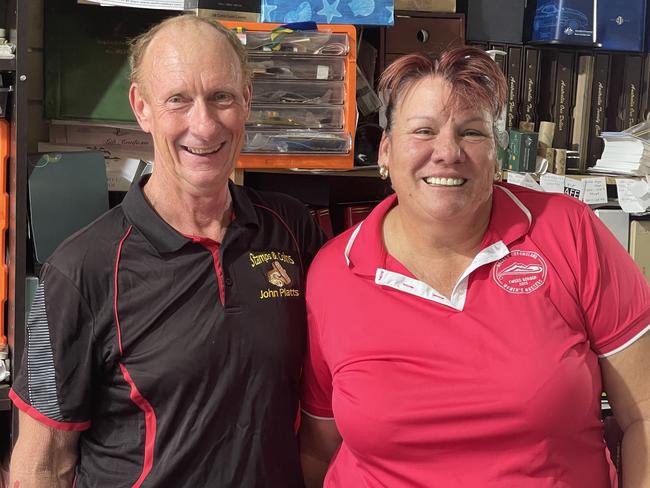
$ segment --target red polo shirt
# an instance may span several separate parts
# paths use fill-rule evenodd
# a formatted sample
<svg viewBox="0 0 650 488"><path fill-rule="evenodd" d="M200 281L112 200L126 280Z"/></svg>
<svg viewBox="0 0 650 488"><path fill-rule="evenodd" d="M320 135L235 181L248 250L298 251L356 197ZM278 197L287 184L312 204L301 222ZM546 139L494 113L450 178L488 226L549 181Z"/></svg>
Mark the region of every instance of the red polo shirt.
<svg viewBox="0 0 650 488"><path fill-rule="evenodd" d="M601 376L597 357L615 353L641 337L650 327L650 289L635 263L589 208L574 199L501 184L494 189L491 220L478 255L455 286L450 301L420 281L385 251L381 237L382 220L397 198L389 197L359 226L328 243L313 262L308 279L309 352L304 373L303 408L308 415L335 419L344 440L328 471L325 487L547 487L578 487L603 488L613 486L613 471L603 440L600 412Z"/></svg>

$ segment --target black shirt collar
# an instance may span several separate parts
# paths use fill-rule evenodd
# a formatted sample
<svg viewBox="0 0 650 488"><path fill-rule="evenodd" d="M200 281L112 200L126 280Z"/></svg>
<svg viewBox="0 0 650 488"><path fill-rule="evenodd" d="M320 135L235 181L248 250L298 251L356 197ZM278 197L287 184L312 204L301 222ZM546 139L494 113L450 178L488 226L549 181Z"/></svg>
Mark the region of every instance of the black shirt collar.
<svg viewBox="0 0 650 488"><path fill-rule="evenodd" d="M162 219L146 200L143 191L143 187L148 180L149 175L144 175L131 186L121 205L127 218L133 226L137 228L159 253L166 253L178 251L191 240L180 233ZM231 224L245 227L249 225L258 226L257 214L245 188L236 185L229 180L229 189L232 197L234 214L235 218Z"/></svg>

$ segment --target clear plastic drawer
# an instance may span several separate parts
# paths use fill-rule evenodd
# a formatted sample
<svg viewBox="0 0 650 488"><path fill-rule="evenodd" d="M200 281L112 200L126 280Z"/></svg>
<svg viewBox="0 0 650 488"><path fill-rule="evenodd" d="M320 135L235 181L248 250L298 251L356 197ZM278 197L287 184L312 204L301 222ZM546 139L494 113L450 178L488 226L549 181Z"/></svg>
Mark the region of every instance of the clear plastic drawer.
<svg viewBox="0 0 650 488"><path fill-rule="evenodd" d="M326 132L301 130L275 131L260 131L248 130L246 134L246 139L242 153L286 153L293 154L297 153L320 154L345 154L350 152L351 146L351 138L348 132Z"/></svg>
<svg viewBox="0 0 650 488"><path fill-rule="evenodd" d="M256 79L253 80L253 103L294 104L302 105L311 104L315 105L322 104L329 104L340 105L344 103L345 99L345 86L343 82L315 82L270 80Z"/></svg>
<svg viewBox="0 0 650 488"><path fill-rule="evenodd" d="M343 124L344 111L342 106L322 107L294 107L286 105L253 105L247 123L248 128L262 128L266 129L283 128L322 129L343 129Z"/></svg>
<svg viewBox="0 0 650 488"><path fill-rule="evenodd" d="M345 56L349 50L348 36L344 33L335 33L323 31L302 31L286 32L278 31L274 32L248 31L245 33L245 47L250 52L265 52L299 54ZM240 39L244 40L241 34Z"/></svg>
<svg viewBox="0 0 650 488"><path fill-rule="evenodd" d="M345 58L329 57L309 57L274 55L262 55L249 57L249 65L255 80L264 79L285 79L322 80L326 81L333 80L343 80L345 73Z"/></svg>

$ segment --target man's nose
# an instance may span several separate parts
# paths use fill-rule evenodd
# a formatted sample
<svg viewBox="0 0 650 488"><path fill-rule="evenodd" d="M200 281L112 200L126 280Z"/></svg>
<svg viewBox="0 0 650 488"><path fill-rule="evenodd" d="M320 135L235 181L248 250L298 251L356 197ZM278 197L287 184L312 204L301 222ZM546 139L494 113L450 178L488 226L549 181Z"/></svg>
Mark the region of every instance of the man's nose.
<svg viewBox="0 0 650 488"><path fill-rule="evenodd" d="M193 106L190 113L190 131L194 134L207 137L212 135L221 128L221 124L219 120L219 111L211 107L206 103L202 101L196 101Z"/></svg>

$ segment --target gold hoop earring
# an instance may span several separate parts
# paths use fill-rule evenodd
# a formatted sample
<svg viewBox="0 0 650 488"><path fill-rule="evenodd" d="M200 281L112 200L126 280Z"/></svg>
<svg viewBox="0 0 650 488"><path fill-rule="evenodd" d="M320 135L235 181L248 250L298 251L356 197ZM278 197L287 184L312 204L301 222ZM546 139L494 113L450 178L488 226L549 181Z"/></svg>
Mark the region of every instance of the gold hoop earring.
<svg viewBox="0 0 650 488"><path fill-rule="evenodd" d="M387 180L389 175L389 171L387 167L382 165L382 166L379 167L379 175L382 180Z"/></svg>
<svg viewBox="0 0 650 488"><path fill-rule="evenodd" d="M502 171L501 170L497 170L494 175L494 181L502 181L503 175Z"/></svg>

